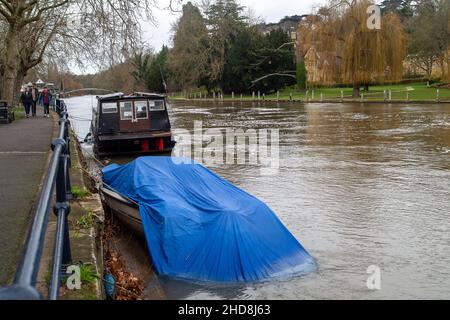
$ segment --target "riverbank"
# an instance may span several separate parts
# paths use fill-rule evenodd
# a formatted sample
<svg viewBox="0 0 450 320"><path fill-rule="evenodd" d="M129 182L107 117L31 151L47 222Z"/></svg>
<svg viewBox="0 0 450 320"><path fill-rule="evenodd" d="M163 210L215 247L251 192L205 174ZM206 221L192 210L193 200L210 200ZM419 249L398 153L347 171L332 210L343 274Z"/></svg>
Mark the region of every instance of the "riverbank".
<svg viewBox="0 0 450 320"><path fill-rule="evenodd" d="M317 104L330 103L336 104L351 103L374 104L407 104L411 103L428 104L446 104L450 103L450 100L431 101L427 100L417 100L413 101L409 100L379 100L363 101L359 99L341 99L331 100L327 99L319 100L315 100L289 99L278 99L262 98L253 100L251 99L237 99L227 98L204 98L200 99L188 98L169 98L169 101L190 102L188 101L199 102L221 102L242 103L246 103L250 102L257 103L263 103L267 102L272 103L290 103L288 102Z"/></svg>
<svg viewBox="0 0 450 320"><path fill-rule="evenodd" d="M177 101L226 101L247 102L251 101L260 102L292 102L319 103L345 103L349 102L372 103L407 103L412 102L428 104L443 103L450 103L450 89L446 88L437 88L430 86L426 83L413 83L411 84L375 86L370 87L368 92L361 90L361 98L352 98L352 88L314 88L303 92L299 92L292 88L283 89L276 93L266 94L261 91L256 91L251 94L235 94L223 95L219 93L208 94L204 91L195 90L191 92L169 94L169 99Z"/></svg>
<svg viewBox="0 0 450 320"><path fill-rule="evenodd" d="M71 130L71 139L70 148L72 165L70 171L70 176L73 198L70 202L71 210L69 217L69 228L72 259L72 263L80 268L81 285L81 289L77 290L68 290L65 285L61 285L60 300L104 300L103 285L103 249L102 240L104 221L104 214L102 205L99 196L92 187L93 183L85 172L84 160L79 148L78 141ZM38 289L44 297L47 295L47 289L49 284L53 255L53 251L56 227L56 217L51 215L48 226L39 276L39 284ZM53 114L54 121L58 122L58 116Z"/></svg>

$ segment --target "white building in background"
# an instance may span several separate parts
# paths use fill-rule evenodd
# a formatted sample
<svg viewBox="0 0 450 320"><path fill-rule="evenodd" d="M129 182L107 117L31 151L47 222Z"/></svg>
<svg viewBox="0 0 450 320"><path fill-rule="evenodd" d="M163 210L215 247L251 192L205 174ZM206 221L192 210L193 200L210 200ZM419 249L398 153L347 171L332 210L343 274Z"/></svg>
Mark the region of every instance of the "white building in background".
<svg viewBox="0 0 450 320"><path fill-rule="evenodd" d="M49 83L45 82L41 79L38 79L35 83L39 91L41 91L47 86L50 90L54 90L55 84L53 83ZM23 85L22 84L21 92L22 92L28 87L32 87L33 83L31 82L28 83Z"/></svg>
<svg viewBox="0 0 450 320"><path fill-rule="evenodd" d="M40 79L39 78L36 82L36 84L39 89L43 89L45 85L45 82Z"/></svg>

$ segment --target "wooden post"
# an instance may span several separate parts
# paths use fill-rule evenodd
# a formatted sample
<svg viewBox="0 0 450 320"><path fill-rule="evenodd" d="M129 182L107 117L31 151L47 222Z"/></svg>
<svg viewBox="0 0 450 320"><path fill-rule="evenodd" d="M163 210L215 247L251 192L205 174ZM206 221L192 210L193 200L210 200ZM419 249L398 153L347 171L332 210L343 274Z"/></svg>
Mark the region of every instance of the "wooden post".
<svg viewBox="0 0 450 320"><path fill-rule="evenodd" d="M234 92L232 92L232 100L234 100Z"/></svg>
<svg viewBox="0 0 450 320"><path fill-rule="evenodd" d="M389 90L389 101L392 101L392 90Z"/></svg>
<svg viewBox="0 0 450 320"><path fill-rule="evenodd" d="M216 92L214 90L213 94L213 98L215 101L216 97Z"/></svg>
<svg viewBox="0 0 450 320"><path fill-rule="evenodd" d="M263 93L263 100L265 100L265 93Z"/></svg>
<svg viewBox="0 0 450 320"><path fill-rule="evenodd" d="M261 94L259 90L258 92L258 100L260 100L261 96Z"/></svg>
<svg viewBox="0 0 450 320"><path fill-rule="evenodd" d="M309 90L307 90L305 94L305 101L308 102Z"/></svg>
<svg viewBox="0 0 450 320"><path fill-rule="evenodd" d="M344 98L344 93L342 89L341 91L341 102L343 102Z"/></svg>
<svg viewBox="0 0 450 320"><path fill-rule="evenodd" d="M240 97L241 102L243 99L243 94L241 92Z"/></svg>
<svg viewBox="0 0 450 320"><path fill-rule="evenodd" d="M440 91L438 88L436 91L436 101L439 102L440 102Z"/></svg>
<svg viewBox="0 0 450 320"><path fill-rule="evenodd" d="M323 102L323 92L321 92L320 99L321 102Z"/></svg>
<svg viewBox="0 0 450 320"><path fill-rule="evenodd" d="M290 96L290 100L292 103L293 99L293 95L291 91Z"/></svg>
<svg viewBox="0 0 450 320"><path fill-rule="evenodd" d="M277 101L279 101L280 97L280 93L278 89L277 94Z"/></svg>
<svg viewBox="0 0 450 320"><path fill-rule="evenodd" d="M255 101L255 93L253 90L252 95L252 101Z"/></svg>
<svg viewBox="0 0 450 320"><path fill-rule="evenodd" d="M311 100L314 100L315 96L315 93L313 89L312 92Z"/></svg>
<svg viewBox="0 0 450 320"><path fill-rule="evenodd" d="M387 90L384 90L383 95L384 101L386 101L388 97L387 92Z"/></svg>
<svg viewBox="0 0 450 320"><path fill-rule="evenodd" d="M361 93L361 102L364 102L364 93Z"/></svg>
<svg viewBox="0 0 450 320"><path fill-rule="evenodd" d="M407 91L406 96L406 101L409 102L410 100L410 96L409 91Z"/></svg>

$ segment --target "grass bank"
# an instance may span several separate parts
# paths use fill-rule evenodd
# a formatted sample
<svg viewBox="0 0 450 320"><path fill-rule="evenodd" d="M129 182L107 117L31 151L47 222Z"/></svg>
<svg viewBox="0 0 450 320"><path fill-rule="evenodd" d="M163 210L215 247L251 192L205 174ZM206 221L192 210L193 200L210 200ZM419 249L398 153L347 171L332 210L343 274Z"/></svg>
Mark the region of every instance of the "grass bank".
<svg viewBox="0 0 450 320"><path fill-rule="evenodd" d="M14 113L15 120L21 120L26 118L25 112L23 107L15 107L13 111Z"/></svg>
<svg viewBox="0 0 450 320"><path fill-rule="evenodd" d="M345 101L382 102L386 101L399 102L450 102L450 89L432 87L425 83L410 83L412 84L381 85L369 87L369 91L361 90L362 98L352 98L352 87L340 88L313 88L305 92L299 92L292 88L288 88L281 90L277 93L268 94L255 92L255 96L237 94L233 95L224 95L222 100L232 100L251 101L255 100L282 101L287 101L291 100L298 101L323 102L330 101ZM196 91L183 94L179 93L170 95L170 99L174 100L199 99L214 99L213 94L206 95L206 92ZM217 94L215 99L220 99Z"/></svg>

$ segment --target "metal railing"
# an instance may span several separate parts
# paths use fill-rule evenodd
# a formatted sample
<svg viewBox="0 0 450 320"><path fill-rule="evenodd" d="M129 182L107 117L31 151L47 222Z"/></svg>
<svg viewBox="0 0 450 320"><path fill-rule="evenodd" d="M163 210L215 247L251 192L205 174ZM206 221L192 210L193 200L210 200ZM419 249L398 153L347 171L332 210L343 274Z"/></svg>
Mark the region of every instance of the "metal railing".
<svg viewBox="0 0 450 320"><path fill-rule="evenodd" d="M52 267L48 295L48 300L57 300L59 296L63 265L71 264L71 254L68 221L70 210L69 201L72 197L69 171L71 166L70 149L69 124L67 109L64 101L58 100L56 109L60 117L60 126L59 135L51 145L53 152L46 177L37 204L33 222L29 231L27 240L21 261L17 269L14 282L11 286L0 289L0 300L40 300L44 298L36 288L38 275L43 251L49 216L52 209L57 218L57 223ZM56 191L56 204L53 196Z"/></svg>

